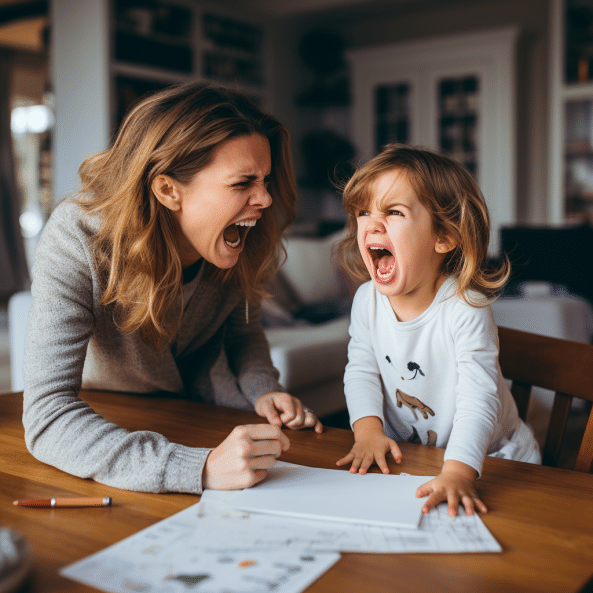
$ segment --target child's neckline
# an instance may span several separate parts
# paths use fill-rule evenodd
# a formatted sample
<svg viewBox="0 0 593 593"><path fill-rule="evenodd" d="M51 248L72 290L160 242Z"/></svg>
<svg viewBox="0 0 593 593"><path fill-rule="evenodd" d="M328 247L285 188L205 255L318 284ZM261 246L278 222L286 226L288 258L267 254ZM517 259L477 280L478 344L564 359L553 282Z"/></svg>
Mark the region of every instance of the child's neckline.
<svg viewBox="0 0 593 593"><path fill-rule="evenodd" d="M413 319L406 321L400 321L397 317L387 296L378 293L384 305L390 313L394 322L400 327L410 328L423 323L432 317L436 312L440 303L445 299L445 296L450 287L455 283L455 279L452 277L447 277L438 289L430 305L421 313ZM446 297L453 296L453 293Z"/></svg>

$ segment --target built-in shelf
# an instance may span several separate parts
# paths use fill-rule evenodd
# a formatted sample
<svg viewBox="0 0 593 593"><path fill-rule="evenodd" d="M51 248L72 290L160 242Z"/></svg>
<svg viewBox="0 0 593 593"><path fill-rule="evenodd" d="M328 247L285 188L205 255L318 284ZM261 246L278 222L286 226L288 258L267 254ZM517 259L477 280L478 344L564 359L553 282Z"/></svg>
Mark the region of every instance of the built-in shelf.
<svg viewBox="0 0 593 593"><path fill-rule="evenodd" d="M267 102L266 33L265 28L253 20L217 8L216 4L186 0L113 0L113 58L111 66L113 85L112 95L114 127L118 127L123 115L136 100L146 92L188 80L203 80L229 85L242 91L259 104Z"/></svg>

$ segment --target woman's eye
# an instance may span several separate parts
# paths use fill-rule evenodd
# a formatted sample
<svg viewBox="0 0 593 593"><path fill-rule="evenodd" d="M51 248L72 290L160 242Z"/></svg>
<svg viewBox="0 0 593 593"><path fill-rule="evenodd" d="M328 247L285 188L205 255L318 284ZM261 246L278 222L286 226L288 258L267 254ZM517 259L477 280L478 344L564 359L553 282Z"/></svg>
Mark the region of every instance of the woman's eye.
<svg viewBox="0 0 593 593"><path fill-rule="evenodd" d="M242 192L247 190L251 188L252 186L252 182L250 181L242 181L244 182L239 182L232 185L232 188Z"/></svg>

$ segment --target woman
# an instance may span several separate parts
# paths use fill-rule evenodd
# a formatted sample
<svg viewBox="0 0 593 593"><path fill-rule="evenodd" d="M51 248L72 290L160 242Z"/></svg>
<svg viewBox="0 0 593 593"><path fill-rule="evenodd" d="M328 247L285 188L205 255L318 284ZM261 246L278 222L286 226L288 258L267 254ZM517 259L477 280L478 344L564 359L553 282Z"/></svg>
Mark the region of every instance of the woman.
<svg viewBox="0 0 593 593"><path fill-rule="evenodd" d="M320 422L296 399L281 390L261 324L258 302L282 255L281 234L293 218L296 195L287 129L240 94L225 89L192 83L167 89L142 100L127 116L112 147L85 160L80 169L82 192L58 205L48 222L39 243L32 272L33 304L29 320L24 369L24 423L27 446L34 456L69 473L125 489L153 492L167 491L201 493L203 488L228 489L248 487L260 481L289 442L279 427L322 429ZM80 388L139 393L166 393L201 401L254 409L271 424L238 427L214 450L187 447L169 442L164 436L148 431L129 432L101 417L79 398Z"/></svg>

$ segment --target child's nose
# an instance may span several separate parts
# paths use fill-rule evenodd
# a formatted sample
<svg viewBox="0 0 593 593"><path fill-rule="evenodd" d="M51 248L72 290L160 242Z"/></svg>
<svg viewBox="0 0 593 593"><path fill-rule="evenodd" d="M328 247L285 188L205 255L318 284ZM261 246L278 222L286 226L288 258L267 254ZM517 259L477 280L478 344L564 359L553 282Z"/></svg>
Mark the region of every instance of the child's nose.
<svg viewBox="0 0 593 593"><path fill-rule="evenodd" d="M375 214L371 214L368 218L369 222L369 232L380 233L385 231L385 227L383 219L379 215Z"/></svg>

